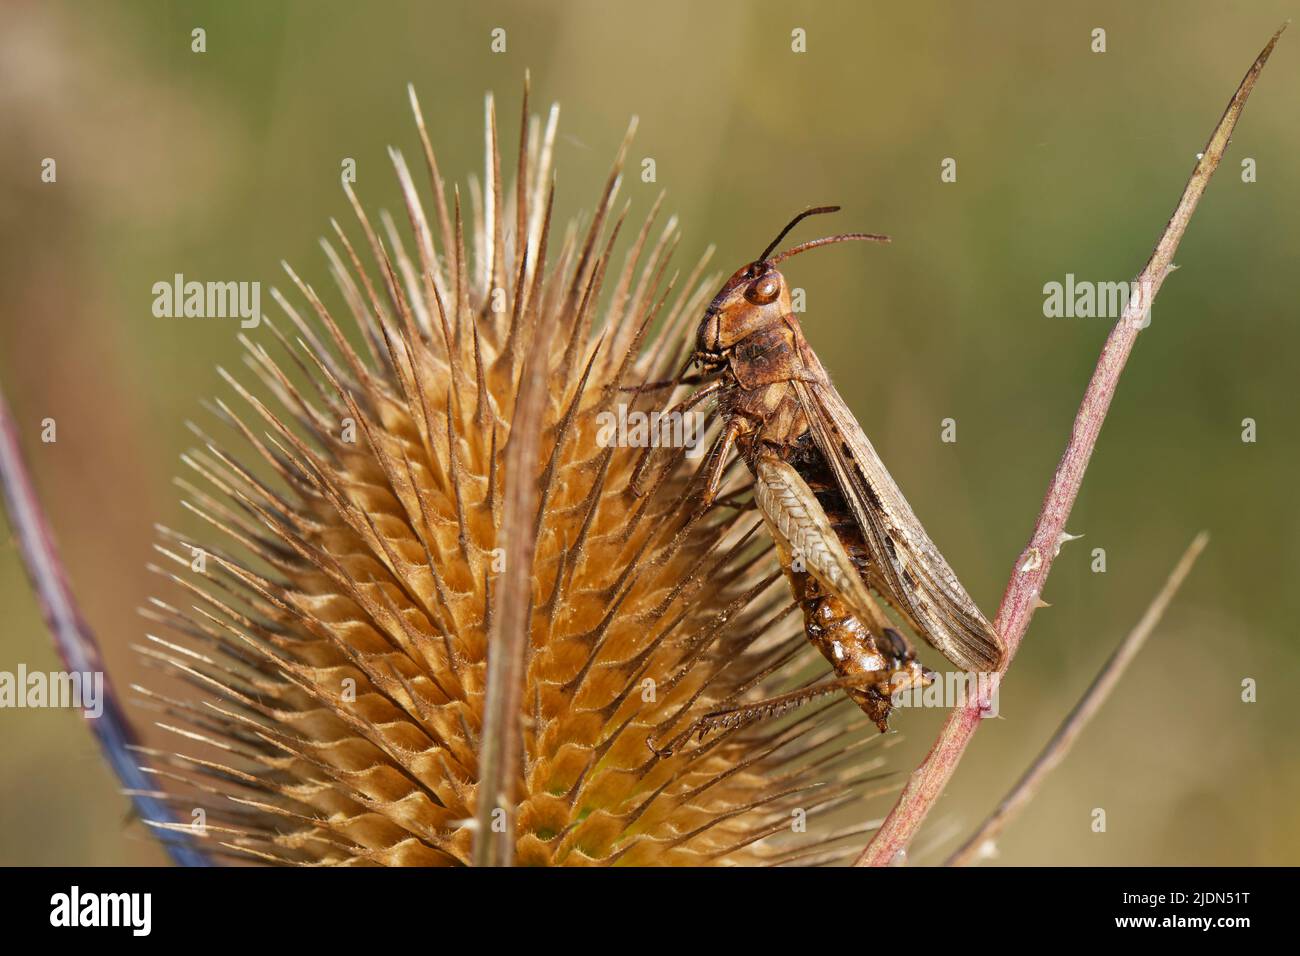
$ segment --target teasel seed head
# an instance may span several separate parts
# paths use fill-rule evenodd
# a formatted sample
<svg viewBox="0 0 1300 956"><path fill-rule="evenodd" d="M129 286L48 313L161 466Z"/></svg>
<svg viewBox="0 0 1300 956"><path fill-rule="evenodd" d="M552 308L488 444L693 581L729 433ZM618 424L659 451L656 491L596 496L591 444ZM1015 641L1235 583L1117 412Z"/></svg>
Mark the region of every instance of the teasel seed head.
<svg viewBox="0 0 1300 956"><path fill-rule="evenodd" d="M628 387L672 377L689 355L695 324L717 283L704 257L683 277L668 265L680 238L675 218L658 228L662 194L629 240L628 206L616 204L631 126L587 226L553 230L553 157L558 111L531 116L526 86L512 188L504 189L493 99L486 99L486 173L463 194L444 183L413 89L410 93L427 180L422 188L402 152L390 151L405 204L405 228L385 212L374 222L345 182L356 222L321 240L340 303L333 307L286 265L296 297L272 293L284 314L243 339L247 375L222 374L236 399L211 406L232 444L193 426L200 446L184 456L183 504L212 529L199 538L160 528L159 567L182 597L150 602L146 660L177 678L170 689L136 687L183 745L147 753L181 820L202 809L202 826L154 820L160 830L201 836L215 855L283 864L469 865L496 807L481 806L484 753L501 740L486 737L489 661L502 642L502 615L521 624L519 708L502 725L520 746L503 779L504 860L524 865L830 862L859 848L865 796L892 788L875 733L845 699L829 698L785 719L727 729L657 758L646 741L667 742L705 712L823 678L757 513L747 501L748 472L733 461L719 505L695 508L698 462L683 449L622 446L607 424L660 410L684 389L638 392ZM629 486L643 455L651 454L642 495ZM522 601L509 586L510 560L521 560Z"/></svg>

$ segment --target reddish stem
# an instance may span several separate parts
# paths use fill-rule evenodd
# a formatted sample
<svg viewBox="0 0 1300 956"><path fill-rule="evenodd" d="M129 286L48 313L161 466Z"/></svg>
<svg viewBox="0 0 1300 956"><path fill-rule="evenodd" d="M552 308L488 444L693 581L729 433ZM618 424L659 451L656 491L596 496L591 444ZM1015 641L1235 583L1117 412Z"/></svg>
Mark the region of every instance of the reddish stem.
<svg viewBox="0 0 1300 956"><path fill-rule="evenodd" d="M1165 278L1174 268L1172 260L1192 215L1227 146L1233 130L1256 81L1285 27L1285 23L1271 38L1244 77L1211 136L1156 247L1137 280L1138 293L1129 302L1105 344L1074 421L1070 439L1049 488L1029 543L1016 561L994 623L1006 646L1003 664L986 697L976 697L951 712L927 756L911 776L894 807L855 864L875 866L904 863L908 846L942 793L980 723L990 697L1013 658L1039 602L1043 586L1061 545L1068 519L1120 377L1139 332L1149 321L1150 307Z"/></svg>

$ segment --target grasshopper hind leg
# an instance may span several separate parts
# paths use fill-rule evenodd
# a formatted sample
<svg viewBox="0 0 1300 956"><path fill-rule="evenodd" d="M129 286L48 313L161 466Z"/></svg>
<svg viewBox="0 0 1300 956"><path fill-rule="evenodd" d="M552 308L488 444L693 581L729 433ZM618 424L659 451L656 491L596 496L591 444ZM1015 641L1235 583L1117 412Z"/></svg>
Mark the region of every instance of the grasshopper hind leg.
<svg viewBox="0 0 1300 956"><path fill-rule="evenodd" d="M683 731L662 747L657 747L651 739L647 739L647 746L659 757L667 757L694 736L700 744L711 732L738 730L765 719L785 714L816 698L842 690L846 691L851 695L855 692L866 692L888 676L878 673L864 673L821 682L807 687L761 700L711 711L693 722Z"/></svg>
<svg viewBox="0 0 1300 956"><path fill-rule="evenodd" d="M704 714L660 748L648 737L647 746L658 758L668 757L694 736L700 744L710 733L739 730L763 720L784 715L821 696L842 691L864 711L882 733L888 731L888 718L892 709L891 694L917 686L928 686L934 675L921 666L913 654L908 660L888 656L886 668L846 674L797 690L756 701L718 709ZM898 632L890 628L888 642L910 650L910 646Z"/></svg>
<svg viewBox="0 0 1300 956"><path fill-rule="evenodd" d="M668 757L694 736L700 744L710 733L739 730L765 719L781 716L821 696L842 690L868 716L882 733L887 732L893 693L930 685L935 675L919 663L910 642L893 627L884 628L878 644L867 635L867 663L879 661L882 666L853 670L853 665L862 666L861 654L849 665L847 655L836 656L841 648L832 637L827 644L817 639L824 633L809 620L808 636L831 660L839 676L804 688L760 700L717 709L703 715L660 748L648 737L647 746L658 758ZM834 599L815 593L809 600L818 605L812 609L805 603L805 612L810 618ZM844 617L837 622L843 626L862 627L853 617ZM808 576L798 583L817 592L816 580Z"/></svg>

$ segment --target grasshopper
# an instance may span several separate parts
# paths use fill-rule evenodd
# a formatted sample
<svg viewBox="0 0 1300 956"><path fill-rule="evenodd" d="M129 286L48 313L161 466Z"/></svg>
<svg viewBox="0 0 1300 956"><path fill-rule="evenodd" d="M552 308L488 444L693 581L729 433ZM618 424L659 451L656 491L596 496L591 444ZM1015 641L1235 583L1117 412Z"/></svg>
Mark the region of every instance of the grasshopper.
<svg viewBox="0 0 1300 956"><path fill-rule="evenodd" d="M892 693L929 684L935 676L921 665L911 644L894 625L877 596L909 627L964 671L990 672L999 669L1005 646L926 533L807 342L793 311L789 288L777 264L819 246L846 241L889 242L886 236L852 232L809 241L773 255L774 248L805 217L837 211L837 206L811 208L794 217L758 258L733 274L708 306L698 327L695 350L676 379L640 388L704 383L672 411L681 412L714 398L724 426L705 463L702 508L712 506L733 451L737 452L754 478L753 498L774 541L780 563L803 610L806 636L832 666L837 678L778 696L705 714L662 750L647 742L661 757L692 735L733 728L786 711L822 694L843 690L884 733L888 727ZM631 488L638 493L651 458L647 453L634 471Z"/></svg>

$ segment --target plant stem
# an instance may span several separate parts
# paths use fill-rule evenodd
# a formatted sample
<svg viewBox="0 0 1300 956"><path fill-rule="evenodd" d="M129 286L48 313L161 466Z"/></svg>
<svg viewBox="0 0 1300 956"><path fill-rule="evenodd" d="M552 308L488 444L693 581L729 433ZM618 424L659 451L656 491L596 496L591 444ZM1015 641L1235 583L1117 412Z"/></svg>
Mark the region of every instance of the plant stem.
<svg viewBox="0 0 1300 956"><path fill-rule="evenodd" d="M1107 698L1158 623L1208 541L1208 534L1203 530L1191 542L1141 619L1113 652L1081 698L1025 773L975 833L946 861L948 866L963 866L972 862L993 843L1009 822L1033 797L1049 773L1063 760L1082 731Z"/></svg>
<svg viewBox="0 0 1300 956"><path fill-rule="evenodd" d="M1137 280L1138 294L1131 298L1106 341L1074 421L1070 439L1048 489L1030 541L1015 563L994 624L1006 647L1003 662L989 693L995 689L1015 654L1036 608L1040 603L1043 586L1065 536L1065 526L1124 367L1140 330L1145 326L1156 294L1174 266L1172 260L1198 202L1219 164L1247 100L1280 35L1286 28L1285 23L1271 38L1244 77L1213 132L1156 247ZM887 865L905 862L907 848L946 786L980 722L988 701L977 697L951 712L926 758L914 772L886 820L856 861L857 865Z"/></svg>
<svg viewBox="0 0 1300 956"><path fill-rule="evenodd" d="M97 641L79 610L20 450L16 427L3 394L0 390L0 482L7 512L26 571L64 667L73 673L102 675L103 709L101 716L87 719L109 763L132 800L138 815L145 821L174 823L174 816L148 776L142 771L134 751L139 744L101 661ZM211 863L207 855L194 844L182 825L171 829L184 834L178 839L162 840L174 863L186 866L205 866Z"/></svg>
<svg viewBox="0 0 1300 956"><path fill-rule="evenodd" d="M533 610L532 573L536 543L535 517L540 501L536 464L541 446L548 392L548 362L554 323L541 324L523 365L520 387L505 452L506 467L500 540L504 542L505 564L492 599L493 612L480 763L480 780L476 798L473 860L475 866L512 866L515 841L516 780L521 778L524 752L522 713ZM495 818L499 812L505 815L502 827Z"/></svg>

